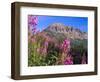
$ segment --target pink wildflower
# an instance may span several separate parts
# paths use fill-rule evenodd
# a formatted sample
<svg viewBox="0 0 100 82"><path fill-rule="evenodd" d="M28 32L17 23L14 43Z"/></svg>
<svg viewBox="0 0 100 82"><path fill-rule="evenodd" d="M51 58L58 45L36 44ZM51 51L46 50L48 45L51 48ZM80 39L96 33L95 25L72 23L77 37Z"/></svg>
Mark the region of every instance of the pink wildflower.
<svg viewBox="0 0 100 82"><path fill-rule="evenodd" d="M32 34L35 34L37 29L36 26L38 21L37 16L32 15L28 15L28 25L29 29Z"/></svg>
<svg viewBox="0 0 100 82"><path fill-rule="evenodd" d="M85 64L86 64L86 58L85 53L82 57L82 62L80 63Z"/></svg>
<svg viewBox="0 0 100 82"><path fill-rule="evenodd" d="M31 38L31 40L34 44L35 41L35 38Z"/></svg>
<svg viewBox="0 0 100 82"><path fill-rule="evenodd" d="M64 62L65 65L69 65L73 64L73 61L71 56L68 56Z"/></svg>
<svg viewBox="0 0 100 82"><path fill-rule="evenodd" d="M44 47L47 47L48 45L48 41L45 41L44 43Z"/></svg>
<svg viewBox="0 0 100 82"><path fill-rule="evenodd" d="M61 45L60 48L64 53L68 52L66 51L69 50L70 46L70 41L66 39L65 39Z"/></svg>
<svg viewBox="0 0 100 82"><path fill-rule="evenodd" d="M34 28L35 24L36 26L38 21L37 16L32 15L28 15L28 22L29 26L33 26Z"/></svg>

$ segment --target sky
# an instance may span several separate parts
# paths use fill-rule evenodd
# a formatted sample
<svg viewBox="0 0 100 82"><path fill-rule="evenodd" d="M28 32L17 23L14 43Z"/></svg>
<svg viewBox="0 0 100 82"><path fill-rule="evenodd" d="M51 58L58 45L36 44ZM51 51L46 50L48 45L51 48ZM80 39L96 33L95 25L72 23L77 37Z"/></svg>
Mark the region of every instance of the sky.
<svg viewBox="0 0 100 82"><path fill-rule="evenodd" d="M38 16L38 21L37 28L41 30L39 31L41 31L46 28L50 25L54 23L61 23L67 26L74 26L72 27L77 28L84 32L87 32L88 30L88 18L86 17L77 17L63 16L44 16L40 15L42 16Z"/></svg>

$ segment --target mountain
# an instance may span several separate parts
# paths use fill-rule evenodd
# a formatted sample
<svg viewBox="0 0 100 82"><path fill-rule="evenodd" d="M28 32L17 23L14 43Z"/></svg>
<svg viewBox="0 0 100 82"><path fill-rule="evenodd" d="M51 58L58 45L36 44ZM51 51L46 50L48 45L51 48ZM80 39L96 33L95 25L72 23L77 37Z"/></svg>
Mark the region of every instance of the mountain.
<svg viewBox="0 0 100 82"><path fill-rule="evenodd" d="M42 32L46 32L48 36L53 37L54 37L59 40L61 39L68 38L66 39L78 40L76 39L81 40L86 40L87 38L87 33L85 32L83 32L80 30L70 26L66 26L61 23L54 23L50 25Z"/></svg>

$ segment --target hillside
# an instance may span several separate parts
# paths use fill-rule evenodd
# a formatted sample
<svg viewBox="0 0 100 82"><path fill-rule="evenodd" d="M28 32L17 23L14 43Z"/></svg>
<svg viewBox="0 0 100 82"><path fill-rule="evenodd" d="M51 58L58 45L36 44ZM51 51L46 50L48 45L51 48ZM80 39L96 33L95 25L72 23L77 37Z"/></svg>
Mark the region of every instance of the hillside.
<svg viewBox="0 0 100 82"><path fill-rule="evenodd" d="M51 36L49 37L54 37L59 40L60 39L64 39L65 38L69 39L74 40L78 39L81 40L87 39L87 33L85 32L80 31L82 30L76 29L70 26L66 26L60 23L54 23L50 25L43 31L47 33L47 35Z"/></svg>

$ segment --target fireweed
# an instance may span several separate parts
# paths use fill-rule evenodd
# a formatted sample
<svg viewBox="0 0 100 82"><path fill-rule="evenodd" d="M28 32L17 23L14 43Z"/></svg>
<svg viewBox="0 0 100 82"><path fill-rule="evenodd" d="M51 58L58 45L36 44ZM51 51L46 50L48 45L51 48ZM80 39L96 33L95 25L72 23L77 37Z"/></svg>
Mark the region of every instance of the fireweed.
<svg viewBox="0 0 100 82"><path fill-rule="evenodd" d="M60 55L61 62L60 60L61 64L68 65L73 64L73 61L70 53L70 56L68 53L70 50L70 40L66 39L65 39L60 46L60 50L61 52L60 53L61 57Z"/></svg>

